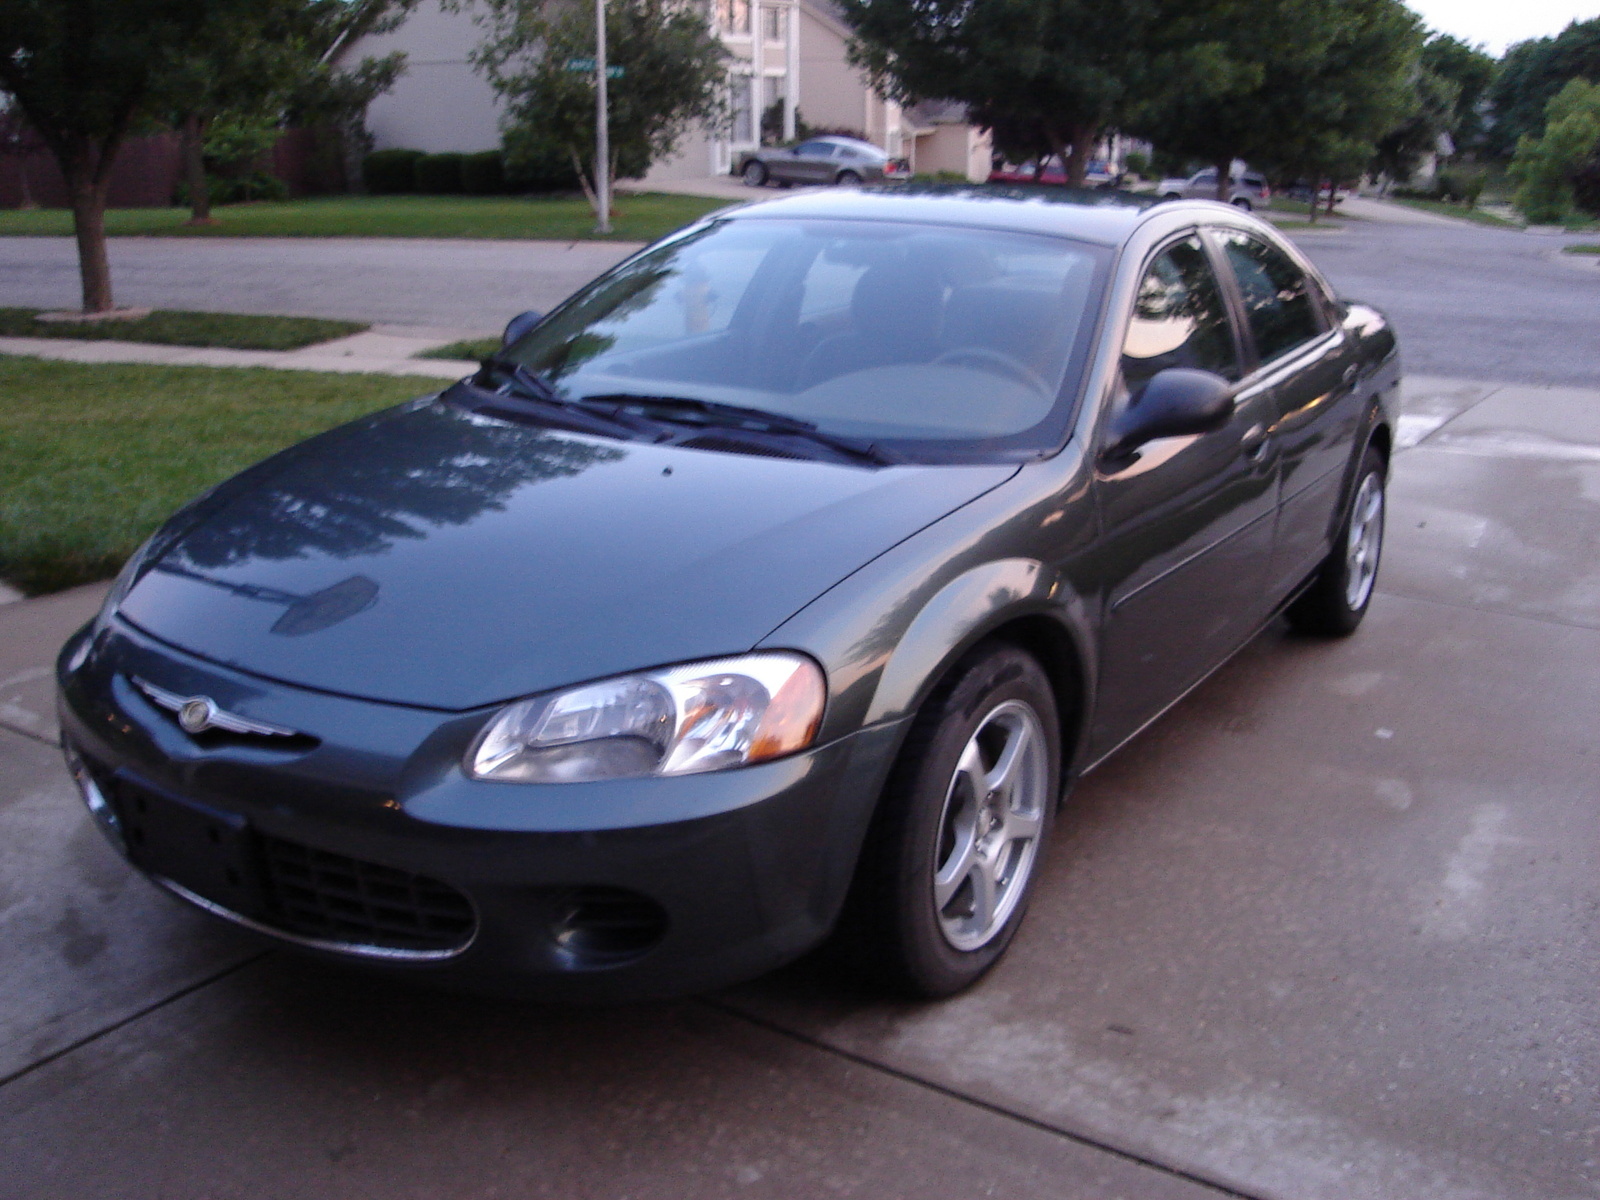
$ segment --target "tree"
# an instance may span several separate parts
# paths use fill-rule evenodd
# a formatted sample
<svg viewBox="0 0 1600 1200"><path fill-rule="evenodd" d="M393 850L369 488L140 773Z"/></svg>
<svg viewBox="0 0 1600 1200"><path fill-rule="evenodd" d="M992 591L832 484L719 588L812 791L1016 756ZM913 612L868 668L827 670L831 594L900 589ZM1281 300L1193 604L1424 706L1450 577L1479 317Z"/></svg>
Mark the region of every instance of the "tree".
<svg viewBox="0 0 1600 1200"><path fill-rule="evenodd" d="M1531 222L1550 223L1562 220L1574 203L1574 180L1600 153L1600 86L1575 78L1550 100L1546 113L1547 119L1542 136L1522 135L1509 171L1518 186L1514 196L1515 205Z"/></svg>
<svg viewBox="0 0 1600 1200"><path fill-rule="evenodd" d="M1379 138L1405 117L1417 100L1412 82L1422 37L1416 17L1397 0L1231 0L1191 17L1210 38L1223 42L1230 74L1217 76L1212 92L1198 100L1170 91L1153 96L1136 128L1160 147L1217 164L1219 199L1227 199L1231 161L1244 158L1285 178L1340 179L1358 173L1374 153Z"/></svg>
<svg viewBox="0 0 1600 1200"><path fill-rule="evenodd" d="M1489 92L1496 120L1489 134L1489 148L1497 154L1510 155L1523 135L1538 136L1544 127L1548 102L1574 77L1600 81L1600 17L1581 22L1572 22L1556 37L1535 39L1515 44L1506 52Z"/></svg>
<svg viewBox="0 0 1600 1200"><path fill-rule="evenodd" d="M598 212L595 178L596 107L593 58L596 43L593 5L546 5L542 0L480 0L487 37L472 58L507 104L502 126L507 168L526 177L553 178L572 171ZM610 0L606 15L608 62L615 76L608 83L611 178L642 176L654 162L671 155L690 126L722 119L726 51L698 10L666 0Z"/></svg>
<svg viewBox="0 0 1600 1200"><path fill-rule="evenodd" d="M1484 142L1485 126L1481 110L1495 76L1496 61L1480 48L1469 45L1446 34L1436 33L1430 35L1421 50L1420 61L1424 70L1446 85L1454 85L1455 97L1451 105L1451 119L1446 129L1458 151L1474 150ZM1424 106L1430 102L1430 98L1424 98Z"/></svg>
<svg viewBox="0 0 1600 1200"><path fill-rule="evenodd" d="M115 155L137 120L150 116L161 98L156 89L162 74L211 18L246 17L255 0L208 0L203 6L192 0L0 0L0 83L54 155L70 193L79 258L85 313L106 312L113 306L104 230L106 195Z"/></svg>
<svg viewBox="0 0 1600 1200"><path fill-rule="evenodd" d="M1207 46L1171 36L1181 7L1166 0L840 0L840 7L855 33L850 55L882 93L906 105L925 100L954 100L967 104L974 120L989 129L1006 154L1038 158L1048 151L1063 158L1069 184L1081 187L1094 144L1108 127L1120 124L1151 89L1190 85L1215 62L1206 58Z"/></svg>
<svg viewBox="0 0 1600 1200"><path fill-rule="evenodd" d="M1379 139L1370 166L1374 172L1385 174L1392 180L1408 180L1425 156L1438 150L1440 134L1449 134L1455 123L1459 86L1424 67L1417 71L1414 83L1416 102L1412 112Z"/></svg>

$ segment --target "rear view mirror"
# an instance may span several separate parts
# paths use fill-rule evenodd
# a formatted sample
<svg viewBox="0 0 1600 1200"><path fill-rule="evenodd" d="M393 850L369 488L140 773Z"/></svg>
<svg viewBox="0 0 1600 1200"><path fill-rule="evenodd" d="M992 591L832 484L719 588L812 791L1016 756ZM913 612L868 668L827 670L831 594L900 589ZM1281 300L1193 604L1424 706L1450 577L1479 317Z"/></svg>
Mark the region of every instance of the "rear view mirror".
<svg viewBox="0 0 1600 1200"><path fill-rule="evenodd" d="M1233 411L1234 384L1212 372L1186 368L1169 368L1154 375L1133 398L1129 405L1113 422L1111 439L1107 447L1109 453L1123 455L1154 439L1210 432L1225 425Z"/></svg>
<svg viewBox="0 0 1600 1200"><path fill-rule="evenodd" d="M505 328L502 338L502 348L508 347L519 339L543 320L544 314L536 310L527 310L512 318Z"/></svg>

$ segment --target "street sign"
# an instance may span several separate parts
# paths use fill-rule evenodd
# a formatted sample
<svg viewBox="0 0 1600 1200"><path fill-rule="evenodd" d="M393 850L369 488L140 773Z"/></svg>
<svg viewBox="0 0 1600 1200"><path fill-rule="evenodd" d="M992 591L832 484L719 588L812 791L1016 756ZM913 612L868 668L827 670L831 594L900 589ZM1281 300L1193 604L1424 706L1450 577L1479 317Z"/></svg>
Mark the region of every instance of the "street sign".
<svg viewBox="0 0 1600 1200"><path fill-rule="evenodd" d="M591 73L596 70L596 63L594 58L576 57L567 61L565 69L575 72L586 72ZM624 74L624 68L620 66L608 66L606 70L607 77L613 79L622 78Z"/></svg>

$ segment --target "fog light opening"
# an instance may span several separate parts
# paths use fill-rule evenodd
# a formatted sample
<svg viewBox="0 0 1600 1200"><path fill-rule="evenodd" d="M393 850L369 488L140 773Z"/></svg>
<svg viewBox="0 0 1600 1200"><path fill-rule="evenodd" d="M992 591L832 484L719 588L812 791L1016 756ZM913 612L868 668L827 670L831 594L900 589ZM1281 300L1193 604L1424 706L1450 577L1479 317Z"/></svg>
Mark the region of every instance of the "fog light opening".
<svg viewBox="0 0 1600 1200"><path fill-rule="evenodd" d="M593 967L613 965L639 957L659 943L667 928L667 915L660 905L644 896L621 888L593 886L567 890L557 894L549 932L561 956L577 967Z"/></svg>

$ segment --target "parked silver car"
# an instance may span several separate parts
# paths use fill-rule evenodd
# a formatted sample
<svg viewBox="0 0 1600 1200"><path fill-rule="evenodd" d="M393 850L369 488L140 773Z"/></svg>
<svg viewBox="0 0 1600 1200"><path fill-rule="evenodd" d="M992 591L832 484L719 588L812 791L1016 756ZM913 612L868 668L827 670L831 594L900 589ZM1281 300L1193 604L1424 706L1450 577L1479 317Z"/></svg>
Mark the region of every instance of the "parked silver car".
<svg viewBox="0 0 1600 1200"><path fill-rule="evenodd" d="M739 161L736 172L747 186L759 187L771 182L783 184L830 184L853 185L908 178L911 172L904 160L890 158L882 149L868 142L845 136L830 135L811 138L790 147L765 147L748 153Z"/></svg>
<svg viewBox="0 0 1600 1200"><path fill-rule="evenodd" d="M1187 178L1172 178L1161 180L1156 193L1164 199L1217 199L1217 172L1215 167L1209 167ZM1270 207L1272 193L1264 177L1257 173L1247 171L1232 177L1229 199L1231 203L1247 211Z"/></svg>

